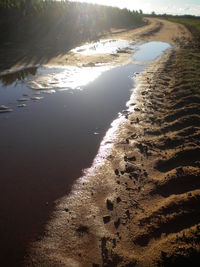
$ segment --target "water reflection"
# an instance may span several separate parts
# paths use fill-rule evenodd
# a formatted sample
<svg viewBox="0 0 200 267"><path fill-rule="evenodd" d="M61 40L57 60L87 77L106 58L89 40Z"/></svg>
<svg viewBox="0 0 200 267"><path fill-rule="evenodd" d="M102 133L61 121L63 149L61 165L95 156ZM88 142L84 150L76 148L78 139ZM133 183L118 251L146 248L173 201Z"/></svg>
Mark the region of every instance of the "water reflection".
<svg viewBox="0 0 200 267"><path fill-rule="evenodd" d="M96 79L104 72L112 68L110 67L112 66L104 66L84 67L67 66L65 67L40 67L38 70L37 77L36 77L32 79L28 82L28 86L32 89L37 90L47 90L60 89L64 90L71 89L80 89L84 86L88 84Z"/></svg>
<svg viewBox="0 0 200 267"><path fill-rule="evenodd" d="M28 67L30 68L25 68L12 73L8 73L0 76L0 80L4 86L7 86L13 84L15 82L20 81L24 81L26 77L30 76L35 76L37 73L37 67Z"/></svg>
<svg viewBox="0 0 200 267"><path fill-rule="evenodd" d="M172 47L171 46L171 45L167 43L163 42L154 41L146 43L145 43L141 45L137 46L138 50L137 52L133 54L133 59L137 61L141 61L143 62L150 61L154 60L159 56L166 50Z"/></svg>
<svg viewBox="0 0 200 267"><path fill-rule="evenodd" d="M1 98L0 104L8 106L11 109L21 106L15 104L25 97L24 96L28 95L30 100L36 100L35 94L53 94L57 91L69 90L71 93L75 89L82 90L88 85L93 82L105 72L115 67L114 66L99 64L88 64L80 67L76 66L51 66L29 67L15 72L0 76L0 92ZM151 61L162 54L162 52L171 47L168 43L160 42L150 42L136 46L123 40L105 40L100 42L85 45L81 47L77 47L74 51L78 51L82 53L101 53L123 51L123 46L129 49L137 49L137 51L132 54L132 59L143 63ZM37 101L42 99L40 96ZM13 85L15 86L15 90L13 90ZM1 113L5 113L4 109Z"/></svg>
<svg viewBox="0 0 200 267"><path fill-rule="evenodd" d="M124 40L101 40L101 41L84 45L71 50L74 53L78 53L84 55L105 54L116 53L121 49L124 49L130 46L130 44L128 41Z"/></svg>

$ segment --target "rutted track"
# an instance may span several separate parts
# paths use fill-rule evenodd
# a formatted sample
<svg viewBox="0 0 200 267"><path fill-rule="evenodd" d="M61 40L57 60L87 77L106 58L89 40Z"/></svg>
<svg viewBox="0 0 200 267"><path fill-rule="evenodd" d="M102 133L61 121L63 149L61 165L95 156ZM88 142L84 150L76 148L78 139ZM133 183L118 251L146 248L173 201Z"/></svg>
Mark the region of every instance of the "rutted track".
<svg viewBox="0 0 200 267"><path fill-rule="evenodd" d="M200 164L200 146L199 142L200 126L199 102L200 96L200 86L199 82L200 72L199 51L191 46L171 51L164 55L161 60L150 66L144 74L138 78L139 86L137 98L129 101L133 111L125 115L126 120L120 128L112 151L105 159L105 164L94 169L88 176L86 180L80 180L71 196L64 198L58 204L54 219L49 223L46 236L39 242L35 244L28 262L30 266L132 266L185 266L193 266L194 261L200 259ZM191 67L191 62L195 63L195 67Z"/></svg>

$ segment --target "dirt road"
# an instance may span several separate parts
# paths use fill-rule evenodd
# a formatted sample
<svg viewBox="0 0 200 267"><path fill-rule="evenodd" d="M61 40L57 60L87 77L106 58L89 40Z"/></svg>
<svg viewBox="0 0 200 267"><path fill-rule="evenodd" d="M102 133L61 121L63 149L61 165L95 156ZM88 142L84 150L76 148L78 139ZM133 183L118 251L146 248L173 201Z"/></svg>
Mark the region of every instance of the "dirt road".
<svg viewBox="0 0 200 267"><path fill-rule="evenodd" d="M200 201L199 162L200 149L199 144L199 128L200 124L199 109L200 89L197 83L199 75L199 54L190 48L185 49L181 46L191 39L190 33L182 26L169 22L157 20L152 20L150 25L133 31L113 34L114 38L125 38L129 40L156 40L167 41L175 45L174 49L170 50L148 67L144 73L137 77L137 94L132 96L130 102L130 113L125 116L114 137L106 144L111 146L108 154L98 155L92 167L87 171L85 176L79 179L75 185L71 194L58 201L57 208L47 226L46 234L40 240L32 245L26 264L30 266L171 266L191 266L199 256L200 247L199 242L200 217L199 208ZM78 59L92 61L97 59L86 59ZM196 67L190 65L191 59ZM196 85L191 85L191 78Z"/></svg>

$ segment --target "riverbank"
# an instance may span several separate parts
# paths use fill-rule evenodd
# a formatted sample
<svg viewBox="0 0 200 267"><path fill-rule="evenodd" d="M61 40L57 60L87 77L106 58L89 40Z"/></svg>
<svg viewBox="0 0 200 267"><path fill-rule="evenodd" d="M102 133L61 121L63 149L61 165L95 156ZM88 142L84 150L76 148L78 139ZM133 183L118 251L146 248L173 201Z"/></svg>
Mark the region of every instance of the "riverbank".
<svg viewBox="0 0 200 267"><path fill-rule="evenodd" d="M199 202L200 196L199 185L199 157L200 153L199 142L199 95L200 89L198 84L199 70L199 50L193 49L192 42L188 43L186 39L191 38L185 27L168 22L160 21L161 25L156 29L143 34L144 40L157 40L168 41L176 46L147 68L145 72L137 77L137 93L132 95L129 105L129 111L124 117L119 126L114 138L104 142L105 149L100 149L103 153L98 155L91 169L87 170L86 175L78 180L69 196L65 197L58 201L56 210L47 226L45 235L40 241L33 244L26 264L32 266L181 266L194 266L195 261L199 258L199 231L200 225ZM178 32L182 36L177 36Z"/></svg>

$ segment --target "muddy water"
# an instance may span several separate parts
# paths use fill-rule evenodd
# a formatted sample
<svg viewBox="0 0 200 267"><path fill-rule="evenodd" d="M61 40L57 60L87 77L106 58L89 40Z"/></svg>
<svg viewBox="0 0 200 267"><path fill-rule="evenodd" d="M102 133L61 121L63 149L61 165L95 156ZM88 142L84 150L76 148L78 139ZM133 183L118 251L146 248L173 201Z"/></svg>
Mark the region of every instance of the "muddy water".
<svg viewBox="0 0 200 267"><path fill-rule="evenodd" d="M0 266L20 266L20 262L23 258L27 244L43 232L44 226L54 205L54 201L65 194L69 193L73 182L81 175L82 170L90 166L98 150L100 143L113 120L117 118L119 113L124 109L134 86L132 78L135 72L141 72L146 65L132 63L127 65L115 67L109 66L97 66L86 68L78 68L74 70L69 67L63 68L48 68L42 67L30 69L1 77L0 88L0 105L5 105L14 111L0 114L0 210ZM143 57L137 57L137 61L144 61ZM136 53L143 52L141 45Z"/></svg>

